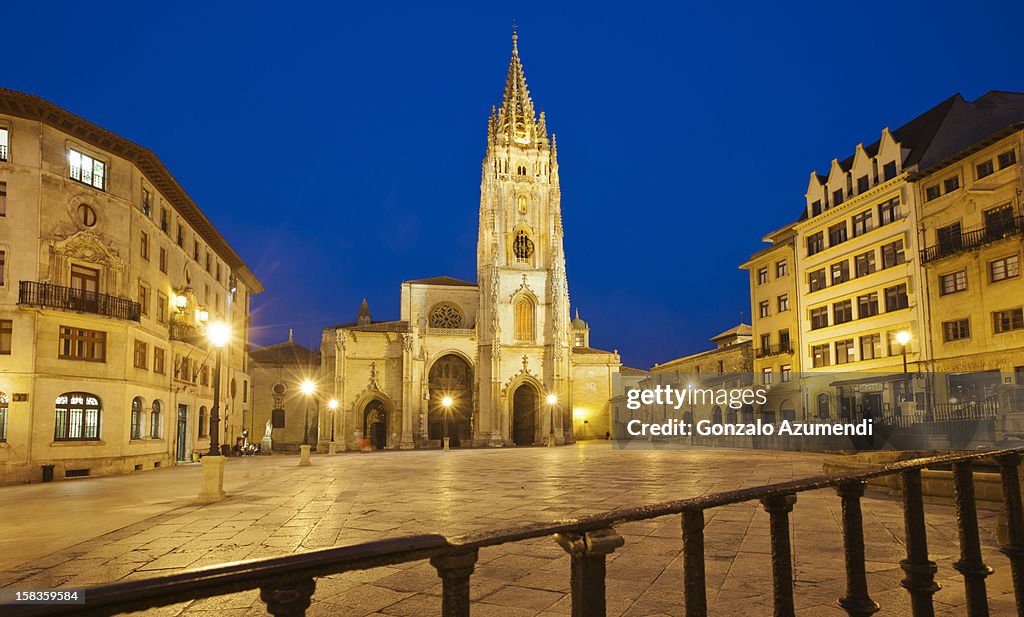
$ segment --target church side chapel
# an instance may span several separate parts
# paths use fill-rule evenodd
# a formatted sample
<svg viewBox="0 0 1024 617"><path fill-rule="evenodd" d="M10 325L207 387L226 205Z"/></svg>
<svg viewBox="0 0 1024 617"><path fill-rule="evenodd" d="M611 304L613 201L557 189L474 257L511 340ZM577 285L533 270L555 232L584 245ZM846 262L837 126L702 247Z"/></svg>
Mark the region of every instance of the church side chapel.
<svg viewBox="0 0 1024 617"><path fill-rule="evenodd" d="M565 266L556 137L548 134L545 113L535 113L514 35L502 106L490 114L482 172L476 283L445 276L402 282L399 321L374 321L365 298L354 322L324 329L321 347L323 394L338 401L337 409L319 415L318 451L328 451L332 434L337 449L439 448L447 436L451 447L560 445L580 439L603 438L608 430L613 378L620 368L619 354L589 348L589 327L578 315L571 319Z"/></svg>

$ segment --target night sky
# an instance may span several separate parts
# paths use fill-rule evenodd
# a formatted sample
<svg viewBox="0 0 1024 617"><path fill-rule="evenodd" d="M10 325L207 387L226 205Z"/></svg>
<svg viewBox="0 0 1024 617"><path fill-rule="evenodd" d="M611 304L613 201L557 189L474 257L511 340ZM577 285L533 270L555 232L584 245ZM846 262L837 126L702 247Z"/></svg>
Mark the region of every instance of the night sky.
<svg viewBox="0 0 1024 617"><path fill-rule="evenodd" d="M992 89L1024 91L1019 39L1024 3L818 3L807 6L721 4L642 6L638 3L490 2L472 8L426 3L241 4L228 8L206 3L10 3L3 9L5 59L0 70L0 86L34 93L155 151L265 285L266 292L253 300L253 342L266 345L285 340L290 327L301 344L316 345L323 326L352 321L364 295L376 319L398 319L400 281L444 274L474 281L480 174L490 105L500 104L510 51L511 23L519 22L520 49L533 99L558 137L567 264L572 304L591 325L593 347L620 350L625 364L640 367L709 348L708 337L749 319L748 282L738 265L761 247L761 237L799 216L809 174L877 139L884 126L896 127L958 91L971 100Z"/></svg>

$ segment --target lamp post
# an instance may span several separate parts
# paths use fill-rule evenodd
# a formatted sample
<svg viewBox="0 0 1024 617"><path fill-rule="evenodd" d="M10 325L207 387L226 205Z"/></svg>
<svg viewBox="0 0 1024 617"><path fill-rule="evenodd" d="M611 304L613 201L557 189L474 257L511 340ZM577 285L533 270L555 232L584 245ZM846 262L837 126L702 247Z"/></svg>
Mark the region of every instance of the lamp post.
<svg viewBox="0 0 1024 617"><path fill-rule="evenodd" d="M555 447L555 427L554 420L555 406L558 401L557 395L553 393L549 393L546 398L549 410L550 424L550 432L547 445L549 447Z"/></svg>
<svg viewBox="0 0 1024 617"><path fill-rule="evenodd" d="M226 324L218 322L208 325L206 333L208 340L215 347L214 397L210 419L210 448L207 455L202 458L203 476L202 486L198 498L199 502L206 503L218 502L226 498L223 489L223 473L225 457L221 456L219 450L219 432L220 376L222 360L222 349L228 342L231 336L230 327Z"/></svg>
<svg viewBox="0 0 1024 617"><path fill-rule="evenodd" d="M311 447L309 443L309 403L311 397L315 391L315 385L310 379L305 379L300 386L300 390L304 396L305 409L304 410L305 419L304 426L304 436L302 445L300 445L300 457L299 466L311 466L310 455Z"/></svg>
<svg viewBox="0 0 1024 617"><path fill-rule="evenodd" d="M222 350L230 338L230 328L225 324L220 322L208 325L207 336L215 350L215 361L213 393L213 402L210 419L210 449L207 456L219 456L219 427L220 421L219 414L222 355Z"/></svg>
<svg viewBox="0 0 1024 617"><path fill-rule="evenodd" d="M901 346L903 363L904 383L904 391L903 402L908 402L910 397L910 384L907 357L907 346L911 339L911 333L906 330L896 333L896 340ZM900 410L902 413L902 408Z"/></svg>
<svg viewBox="0 0 1024 617"><path fill-rule="evenodd" d="M338 407L338 401L332 398L328 402L328 407L331 412L331 425L329 449L329 454L336 454L335 433L336 412Z"/></svg>
<svg viewBox="0 0 1024 617"><path fill-rule="evenodd" d="M452 396L443 396L441 403L443 408L442 431L442 435L443 451L450 451L450 443L448 419L454 402Z"/></svg>

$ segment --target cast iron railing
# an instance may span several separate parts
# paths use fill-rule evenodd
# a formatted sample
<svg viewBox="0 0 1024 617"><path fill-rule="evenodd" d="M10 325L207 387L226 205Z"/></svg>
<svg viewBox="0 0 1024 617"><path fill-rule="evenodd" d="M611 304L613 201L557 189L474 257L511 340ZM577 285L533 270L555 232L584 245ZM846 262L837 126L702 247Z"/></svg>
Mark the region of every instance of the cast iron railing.
<svg viewBox="0 0 1024 617"><path fill-rule="evenodd" d="M1002 239L1010 235L1021 233L1024 229L1024 216L1009 217L1003 221L963 231L958 235L949 237L935 245L927 247L921 250L922 264L964 251L983 246Z"/></svg>
<svg viewBox="0 0 1024 617"><path fill-rule="evenodd" d="M200 340L199 329L195 326L190 324L172 321L169 325L169 339L179 341L195 344Z"/></svg>
<svg viewBox="0 0 1024 617"><path fill-rule="evenodd" d="M900 474L907 556L899 563L906 576L900 583L909 593L913 617L934 615L932 596L939 588L935 581L938 565L929 559L923 503L922 468L951 464L959 532L960 558L953 566L964 578L968 617L988 615L985 579L993 570L983 562L974 492L973 461L992 456L1000 468L1007 526L1007 543L1000 549L1009 559L1018 613L1024 610L1024 518L1019 471L1023 447L986 452L958 453L904 461L861 472L814 477L592 515L564 521L531 524L451 538L435 535L408 536L275 558L236 562L169 575L87 588L85 605L42 605L5 607L7 616L52 615L105 615L141 610L257 588L271 615L300 617L310 605L318 577L344 572L429 559L442 581L442 617L470 616L470 579L481 548L551 536L571 556L570 579L573 617L600 617L605 615L605 557L625 542L614 528L620 524L681 514L685 616L707 616L704 535L706 509L759 500L769 515L774 615L783 617L795 614L789 516L800 493L833 487L840 497L847 591L836 602L852 617L867 617L880 609L868 592L861 499L868 479Z"/></svg>
<svg viewBox="0 0 1024 617"><path fill-rule="evenodd" d="M19 304L84 312L107 316L120 319L139 321L141 314L141 305L127 298L46 283L31 281L19 281Z"/></svg>
<svg viewBox="0 0 1024 617"><path fill-rule="evenodd" d="M755 358L761 358L784 354L790 354L794 352L790 343L781 343L777 345L762 346L755 349Z"/></svg>

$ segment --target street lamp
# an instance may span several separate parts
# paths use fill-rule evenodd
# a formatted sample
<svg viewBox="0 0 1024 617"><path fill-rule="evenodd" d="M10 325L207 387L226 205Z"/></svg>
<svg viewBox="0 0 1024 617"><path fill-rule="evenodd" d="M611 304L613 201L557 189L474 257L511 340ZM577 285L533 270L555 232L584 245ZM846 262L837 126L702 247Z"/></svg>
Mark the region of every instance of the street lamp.
<svg viewBox="0 0 1024 617"><path fill-rule="evenodd" d="M557 395L553 393L549 393L546 398L549 409L550 425L550 434L548 440L548 447L555 447L555 433L554 420L555 406L558 401Z"/></svg>
<svg viewBox="0 0 1024 617"><path fill-rule="evenodd" d="M306 379L300 385L300 391L305 396L304 403L304 413L305 417L304 428L304 436L302 445L300 445L300 457L299 466L310 466L310 453L311 447L309 443L309 405L310 399L315 391L316 387L313 381Z"/></svg>
<svg viewBox="0 0 1024 617"><path fill-rule="evenodd" d="M443 418L442 435L443 451L450 451L450 440L448 424L448 419L454 402L452 396L444 396L441 401L443 409Z"/></svg>
<svg viewBox="0 0 1024 617"><path fill-rule="evenodd" d="M328 401L328 407L331 411L331 432L330 441L332 446L334 445L335 437L335 415L339 404L336 399L333 398Z"/></svg>
<svg viewBox="0 0 1024 617"><path fill-rule="evenodd" d="M220 377L222 362L222 351L230 338L230 327L221 321L209 325L207 329L207 337L215 349L214 390L214 397L210 420L210 449L207 456L219 456L219 423L220 385L221 381Z"/></svg>
<svg viewBox="0 0 1024 617"><path fill-rule="evenodd" d="M910 395L910 385L908 369L907 354L907 346L911 339L911 333L905 329L896 334L896 340L901 346L903 363L904 383L904 402L908 402Z"/></svg>
<svg viewBox="0 0 1024 617"><path fill-rule="evenodd" d="M210 448L207 455L202 458L202 484L198 499L201 503L209 503L221 501L226 497L223 488L223 474L225 459L219 452L219 429L220 375L222 360L222 349L229 341L231 337L230 326L221 322L217 322L207 325L206 334L208 339L215 349L214 392L214 397L210 419Z"/></svg>

